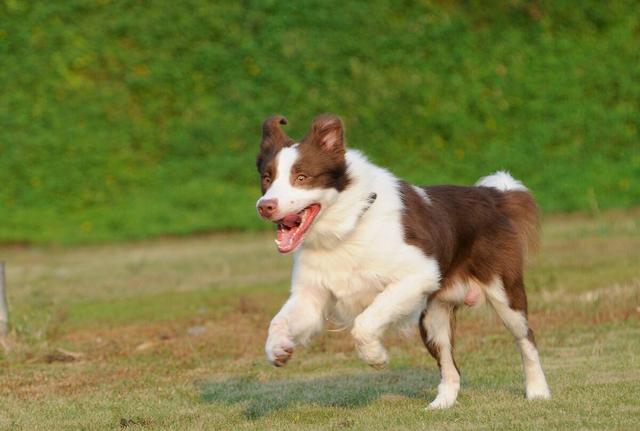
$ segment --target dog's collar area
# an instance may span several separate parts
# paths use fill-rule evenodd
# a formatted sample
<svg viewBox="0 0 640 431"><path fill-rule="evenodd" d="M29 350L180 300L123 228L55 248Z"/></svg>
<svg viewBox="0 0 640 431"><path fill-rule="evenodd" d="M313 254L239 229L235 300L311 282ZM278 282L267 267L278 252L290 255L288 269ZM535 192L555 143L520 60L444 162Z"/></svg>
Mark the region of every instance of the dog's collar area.
<svg viewBox="0 0 640 431"><path fill-rule="evenodd" d="M370 208L376 200L377 198L377 193L373 192L371 192L367 197L366 202L361 211L359 217L362 217Z"/></svg>

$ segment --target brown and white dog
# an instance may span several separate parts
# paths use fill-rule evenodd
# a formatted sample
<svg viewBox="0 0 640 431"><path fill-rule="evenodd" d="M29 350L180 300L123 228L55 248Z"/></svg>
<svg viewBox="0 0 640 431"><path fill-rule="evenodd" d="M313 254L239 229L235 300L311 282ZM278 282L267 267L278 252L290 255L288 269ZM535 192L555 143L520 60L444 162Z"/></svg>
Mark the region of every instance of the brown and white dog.
<svg viewBox="0 0 640 431"><path fill-rule="evenodd" d="M262 197L256 202L259 215L277 224L277 247L282 254L295 251L290 297L271 322L266 347L267 358L276 366L284 366L290 358L296 345L303 344L321 330L328 316L349 324L360 357L373 367L383 367L389 360L381 339L387 328L417 321L424 344L437 361L442 374L437 396L429 408L446 408L455 404L460 384L460 375L453 357L455 310L462 304L472 305L486 298L515 338L523 360L527 399L549 398L550 394L540 362L533 334L527 322L527 301L523 281L523 266L527 248L537 241L538 207L525 186L503 171L483 178L474 186L413 186L368 161L359 151L346 150L343 123L336 115L321 115L314 120L306 137L299 142L289 139L280 126L288 123L284 117L274 116L265 120L257 166L262 182Z"/></svg>

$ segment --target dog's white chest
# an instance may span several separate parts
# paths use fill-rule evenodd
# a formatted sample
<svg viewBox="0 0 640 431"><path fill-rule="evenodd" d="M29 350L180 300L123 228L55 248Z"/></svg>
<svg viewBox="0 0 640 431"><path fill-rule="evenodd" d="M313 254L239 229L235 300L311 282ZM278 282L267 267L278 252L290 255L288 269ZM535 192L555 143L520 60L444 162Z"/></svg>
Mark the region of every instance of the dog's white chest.
<svg viewBox="0 0 640 431"><path fill-rule="evenodd" d="M328 277L332 283L329 289L332 293L335 299L335 303L332 312L334 319L342 324L350 322L367 307L371 304L377 295L385 288L388 283L386 279L379 274L356 269L348 273L343 273L344 277L335 278L333 277Z"/></svg>
<svg viewBox="0 0 640 431"><path fill-rule="evenodd" d="M372 264L372 256L366 256L365 250L350 250L333 251L329 253L314 253L305 257L305 262L300 266L300 270L305 272L302 278L315 280L331 293L334 300L332 309L328 311L328 318L341 325L351 323L353 319L372 303L375 298L390 283L390 276Z"/></svg>

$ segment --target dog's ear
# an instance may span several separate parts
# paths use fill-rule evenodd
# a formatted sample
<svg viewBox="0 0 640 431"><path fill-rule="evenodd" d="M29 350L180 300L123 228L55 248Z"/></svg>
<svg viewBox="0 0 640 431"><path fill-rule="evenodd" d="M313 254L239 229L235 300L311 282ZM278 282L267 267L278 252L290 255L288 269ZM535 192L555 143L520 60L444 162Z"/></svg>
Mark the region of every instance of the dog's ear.
<svg viewBox="0 0 640 431"><path fill-rule="evenodd" d="M287 125L288 123L287 119L281 115L274 115L264 120L262 127L262 140L260 146L261 150L270 149L278 150L286 146L293 144L293 140L282 130L281 125Z"/></svg>
<svg viewBox="0 0 640 431"><path fill-rule="evenodd" d="M292 145L295 142L282 130L281 126L289 123L283 115L273 115L265 120L262 125L262 139L260 145L260 151L257 158L256 163L258 170L261 170L262 163L268 156L276 153L284 147Z"/></svg>
<svg viewBox="0 0 640 431"><path fill-rule="evenodd" d="M310 135L311 140L318 145L325 151L335 154L344 155L345 150L344 127L342 120L338 116L330 114L322 114L314 119L312 123Z"/></svg>

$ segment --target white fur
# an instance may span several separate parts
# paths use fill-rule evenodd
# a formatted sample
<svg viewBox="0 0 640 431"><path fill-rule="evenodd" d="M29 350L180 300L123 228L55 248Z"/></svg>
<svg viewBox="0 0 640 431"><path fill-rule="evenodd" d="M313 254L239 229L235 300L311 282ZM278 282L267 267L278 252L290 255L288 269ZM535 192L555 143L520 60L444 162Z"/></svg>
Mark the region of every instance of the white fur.
<svg viewBox="0 0 640 431"><path fill-rule="evenodd" d="M505 171L498 171L493 174L484 177L479 180L476 184L476 186L490 187L495 188L501 191L517 190L526 191L527 189L522 182L512 177L509 172Z"/></svg>
<svg viewBox="0 0 640 431"><path fill-rule="evenodd" d="M412 186L413 190L428 204L431 204L431 202L430 198L424 189L420 187L414 186Z"/></svg>
<svg viewBox="0 0 640 431"><path fill-rule="evenodd" d="M494 309L505 325L514 336L522 357L525 380L526 397L529 399L549 399L551 396L541 365L537 349L533 343L527 338L528 328L527 320L522 312L516 311L509 307L507 297L501 282L495 281L492 285L487 287L485 293Z"/></svg>
<svg viewBox="0 0 640 431"><path fill-rule="evenodd" d="M422 322L427 332L428 340L437 343L440 349L441 382L438 387L438 393L435 399L428 406L429 409L441 409L451 407L456 401L460 386L460 376L454 364L451 340L451 327L450 323L452 310L452 306L438 299L431 301L428 305L427 312Z"/></svg>

